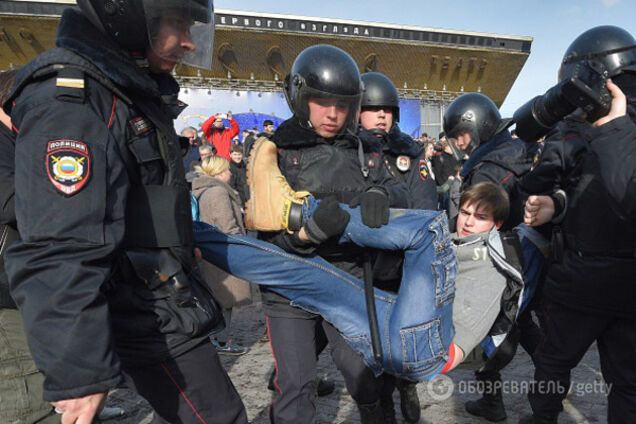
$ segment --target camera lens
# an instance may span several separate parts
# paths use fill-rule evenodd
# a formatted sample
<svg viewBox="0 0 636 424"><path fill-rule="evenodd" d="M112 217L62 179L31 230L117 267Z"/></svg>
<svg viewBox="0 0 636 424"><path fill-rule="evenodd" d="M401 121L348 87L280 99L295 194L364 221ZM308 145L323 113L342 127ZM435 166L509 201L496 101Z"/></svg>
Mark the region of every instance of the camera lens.
<svg viewBox="0 0 636 424"><path fill-rule="evenodd" d="M546 134L562 119L574 111L577 107L572 105L562 96L561 89L561 84L558 84L551 88L542 96L538 96L532 99L515 111L513 119L516 124L516 131L518 136L523 140L529 142L537 141Z"/></svg>
<svg viewBox="0 0 636 424"><path fill-rule="evenodd" d="M568 102L563 96L561 90L561 84L557 84L557 85L549 89L535 104L534 114L544 127L551 128L555 125L562 119L574 111L576 107Z"/></svg>

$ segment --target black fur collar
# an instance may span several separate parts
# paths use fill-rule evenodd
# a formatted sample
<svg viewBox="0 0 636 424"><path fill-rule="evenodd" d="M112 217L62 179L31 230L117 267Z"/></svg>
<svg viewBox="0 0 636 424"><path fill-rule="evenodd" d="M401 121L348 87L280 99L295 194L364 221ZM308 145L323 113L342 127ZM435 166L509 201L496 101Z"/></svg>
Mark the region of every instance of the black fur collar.
<svg viewBox="0 0 636 424"><path fill-rule="evenodd" d="M418 158L423 152L423 147L419 144L409 135L402 132L396 123L391 129L388 135L388 141L386 145L389 151L396 155L406 155L412 158Z"/></svg>
<svg viewBox="0 0 636 424"><path fill-rule="evenodd" d="M347 134L339 136L334 139L327 140L316 134L313 130L302 127L295 116L283 122L276 130L271 139L280 148L293 148L293 149L313 146L321 144L332 144L352 148L357 148L358 141L357 137Z"/></svg>
<svg viewBox="0 0 636 424"><path fill-rule="evenodd" d="M400 131L399 127L396 123L391 129L389 133L384 133L384 137L379 138L375 132L359 128L358 135L365 144L365 150L379 151L380 150L396 155L405 155L414 158L418 158L423 153L423 148L408 135Z"/></svg>

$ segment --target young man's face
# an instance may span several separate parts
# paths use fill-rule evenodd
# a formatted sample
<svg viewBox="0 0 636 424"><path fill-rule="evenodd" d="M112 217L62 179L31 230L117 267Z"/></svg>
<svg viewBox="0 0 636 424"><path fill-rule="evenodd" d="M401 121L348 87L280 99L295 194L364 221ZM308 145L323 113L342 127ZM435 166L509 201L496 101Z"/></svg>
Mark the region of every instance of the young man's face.
<svg viewBox="0 0 636 424"><path fill-rule="evenodd" d="M231 152L230 156L231 156L232 161L238 164L239 163L241 162L243 158L243 154L240 152Z"/></svg>
<svg viewBox="0 0 636 424"><path fill-rule="evenodd" d="M322 98L312 98L308 100L309 114L309 120L315 132L320 136L324 138L332 138L339 134L345 123L349 112L349 106L336 99Z"/></svg>
<svg viewBox="0 0 636 424"><path fill-rule="evenodd" d="M456 145L460 150L465 151L468 149L472 140L470 133L462 133L456 137L455 142Z"/></svg>
<svg viewBox="0 0 636 424"><path fill-rule="evenodd" d="M393 127L393 112L391 108L379 107L364 107L360 114L360 123L363 128L367 130L378 129L388 132Z"/></svg>
<svg viewBox="0 0 636 424"><path fill-rule="evenodd" d="M221 117L217 117L214 122L214 124L213 124L215 128L222 128L223 126L223 121Z"/></svg>
<svg viewBox="0 0 636 424"><path fill-rule="evenodd" d="M473 234L477 234L487 232L491 230L495 227L500 228L502 224L502 221L495 222L491 211L480 205L477 209L473 204L463 204L460 208L457 220L457 233L459 237L464 237Z"/></svg>
<svg viewBox="0 0 636 424"><path fill-rule="evenodd" d="M274 125L268 125L264 126L264 132L270 134L274 132Z"/></svg>
<svg viewBox="0 0 636 424"><path fill-rule="evenodd" d="M182 60L186 53L195 49L195 45L191 37L190 30L193 22L184 18L177 16L168 16L162 18L157 35L151 41L151 45L147 49L146 54L151 71L158 73L170 73L176 65Z"/></svg>

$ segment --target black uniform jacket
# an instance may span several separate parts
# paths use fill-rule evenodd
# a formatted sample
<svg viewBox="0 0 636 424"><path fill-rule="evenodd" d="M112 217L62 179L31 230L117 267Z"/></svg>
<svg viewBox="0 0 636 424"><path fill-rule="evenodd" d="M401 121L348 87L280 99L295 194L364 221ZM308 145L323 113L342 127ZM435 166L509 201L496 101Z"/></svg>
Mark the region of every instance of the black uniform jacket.
<svg viewBox="0 0 636 424"><path fill-rule="evenodd" d="M378 144L371 146L365 144L364 163L361 165L358 155L359 138L348 135L331 140L326 140L320 137L312 130L301 128L296 117L292 117L280 125L272 138L278 148L280 169L293 189L310 191L316 198L334 196L342 203L348 203L356 196L375 186L381 186L387 192L391 206L403 208L408 207L408 192L405 185L390 176L377 149ZM344 247L338 245L333 241L328 241L319 246L308 244L299 244L294 237L285 232L278 233L260 233L259 237L275 244L290 252L303 255L317 254L342 269L360 278L362 274L361 266L363 259L362 250L353 245ZM271 315L299 317L297 316L310 316L306 312L288 306L290 301L262 288L266 311ZM363 174L362 167L368 170L368 177Z"/></svg>
<svg viewBox="0 0 636 424"><path fill-rule="evenodd" d="M401 132L396 123L381 141L382 145L382 151L386 166L391 176L404 183L408 187L410 208L437 210L437 195L436 184L431 176L425 159L423 147L414 141L408 134ZM372 143L376 136L371 132L361 129L358 134L365 142Z"/></svg>
<svg viewBox="0 0 636 424"><path fill-rule="evenodd" d="M596 129L591 135L591 147L598 158L602 180L606 188L613 207L620 215L628 219L633 223L636 221L636 117L627 115L616 119Z"/></svg>
<svg viewBox="0 0 636 424"><path fill-rule="evenodd" d="M633 199L629 197L634 195L632 158L636 139L636 131L628 116L615 120L597 129L592 129L582 135L592 148L581 152L577 178L570 178L573 183L566 192L568 197L568 206L562 226L565 237L565 247L562 260L551 265L546 279L545 296L570 307L594 313L636 318L636 280L636 228L633 221Z"/></svg>
<svg viewBox="0 0 636 424"><path fill-rule="evenodd" d="M393 178L404 183L408 189L410 209L424 209L437 210L437 191L435 182L431 177L425 158L423 147L414 141L408 134L401 132L397 124L392 127L390 131L380 138L372 131L368 131L360 128L358 132L359 137L369 144L379 143L387 169ZM378 253L373 264L373 273L375 286L382 289L396 292L400 286L404 252L384 251Z"/></svg>
<svg viewBox="0 0 636 424"><path fill-rule="evenodd" d="M636 301L636 292L633 277L636 273L636 262L633 255L636 250L636 232L624 214L626 210L612 194L621 194L616 190L619 185L610 189L604 175L619 174L629 167L629 152L619 148L632 146L636 137L629 119L621 119L595 130L588 123L574 117L568 117L559 123L553 132L548 135L540 155L533 165L533 170L524 176L519 184L523 192L529 194L550 194L559 189L564 190L568 198L566 214L562 224L563 235L555 238L561 241L552 246L563 252L554 252L557 259L550 265L546 280L544 295L552 300L587 312L629 316L635 316L633 305ZM550 236L552 225L548 224L538 228L546 237ZM621 189L628 190L624 184Z"/></svg>
<svg viewBox="0 0 636 424"><path fill-rule="evenodd" d="M56 41L58 48L44 53L20 70L12 99L4 105L16 128L15 206L21 241L12 245L7 254L7 267L13 296L22 312L32 354L38 367L45 374L44 398L51 401L72 398L109 390L121 383L120 362L135 364L155 363L188 350L203 340L211 329L211 316L204 310L177 307L164 287L150 289L139 277L126 253L136 249L151 256L162 250L151 246L164 244L185 270L192 264L192 230L187 186L184 179L180 149L171 122L181 109L176 100L178 86L171 76L154 77L98 30L78 11L67 8L61 20ZM154 193L159 193L170 209L139 208ZM161 232L152 227L158 218L172 224L165 231L177 235L177 240L161 239Z"/></svg>
<svg viewBox="0 0 636 424"><path fill-rule="evenodd" d="M522 191L527 194L542 195L549 195L558 189L567 190L576 185L581 175L580 168L583 156L590 149L583 135L590 130L590 125L583 121L566 118L558 124L554 131L547 135L545 141L533 158L532 169L521 178L520 185Z"/></svg>

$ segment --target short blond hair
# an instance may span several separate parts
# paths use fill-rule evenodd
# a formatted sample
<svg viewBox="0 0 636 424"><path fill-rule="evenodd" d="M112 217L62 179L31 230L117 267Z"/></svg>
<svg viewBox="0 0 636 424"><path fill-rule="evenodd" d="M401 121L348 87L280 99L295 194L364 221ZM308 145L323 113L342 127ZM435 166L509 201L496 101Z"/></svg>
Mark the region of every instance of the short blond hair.
<svg viewBox="0 0 636 424"><path fill-rule="evenodd" d="M221 173L230 168L230 163L226 158L218 156L212 156L202 160L201 165L194 166L195 172L200 175L207 175L213 177Z"/></svg>

